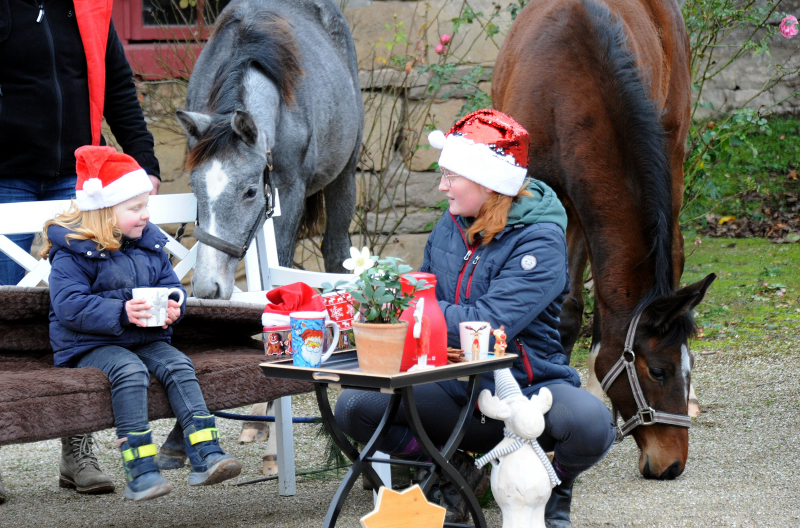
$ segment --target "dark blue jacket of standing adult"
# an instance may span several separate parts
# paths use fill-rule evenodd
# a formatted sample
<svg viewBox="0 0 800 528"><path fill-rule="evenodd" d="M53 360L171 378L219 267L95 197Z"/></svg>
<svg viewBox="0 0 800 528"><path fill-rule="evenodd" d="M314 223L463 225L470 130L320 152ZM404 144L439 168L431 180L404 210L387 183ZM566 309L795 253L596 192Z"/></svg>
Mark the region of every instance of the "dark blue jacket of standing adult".
<svg viewBox="0 0 800 528"><path fill-rule="evenodd" d="M48 255L52 268L50 274L50 338L56 366L64 367L73 366L82 355L100 346L111 345L130 347L161 341L171 342L172 328L151 327L143 328L129 323L124 303L132 298L132 289L139 287L182 287L171 265L164 249L167 239L155 225L148 223L139 239L123 239L122 247L116 251L98 250L96 241L65 239L71 231L58 225L50 225L46 234L53 245ZM182 318L185 304L180 308Z"/></svg>
<svg viewBox="0 0 800 528"><path fill-rule="evenodd" d="M538 391L540 387L554 383L564 383L579 387L580 379L576 371L568 365L558 332L561 305L569 289L566 238L566 213L551 187L537 180L531 180L527 188L534 196L519 198L510 209L507 226L484 247L478 240L469 245L466 235L467 219L446 213L432 232L427 243L421 271L433 273L437 276L436 295L447 322L449 346L460 348L459 323L465 321L488 321L494 329L504 324L508 343L507 352L520 355L511 370L526 396ZM467 400L466 383L453 380L441 383L450 396L463 405ZM494 378L491 372L482 376L481 387L494 392ZM492 336L490 350L495 342Z"/></svg>

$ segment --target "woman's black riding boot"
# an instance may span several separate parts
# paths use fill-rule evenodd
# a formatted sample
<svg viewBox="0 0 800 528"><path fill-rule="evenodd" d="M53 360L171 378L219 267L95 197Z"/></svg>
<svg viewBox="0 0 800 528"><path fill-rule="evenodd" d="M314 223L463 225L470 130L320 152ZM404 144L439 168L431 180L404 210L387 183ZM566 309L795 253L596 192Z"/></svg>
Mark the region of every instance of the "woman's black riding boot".
<svg viewBox="0 0 800 528"><path fill-rule="evenodd" d="M552 489L551 495L545 507L545 524L547 528L569 528L572 526L570 520L570 509L574 479L562 479L562 483Z"/></svg>
<svg viewBox="0 0 800 528"><path fill-rule="evenodd" d="M480 469L475 466L473 457L460 451L456 451L450 461L451 466L459 472L478 500L490 486L490 475L487 467ZM445 519L445 523L464 523L469 520L470 516L466 501L461 497L456 486L443 476L440 482L439 488L441 493L440 504L448 510Z"/></svg>

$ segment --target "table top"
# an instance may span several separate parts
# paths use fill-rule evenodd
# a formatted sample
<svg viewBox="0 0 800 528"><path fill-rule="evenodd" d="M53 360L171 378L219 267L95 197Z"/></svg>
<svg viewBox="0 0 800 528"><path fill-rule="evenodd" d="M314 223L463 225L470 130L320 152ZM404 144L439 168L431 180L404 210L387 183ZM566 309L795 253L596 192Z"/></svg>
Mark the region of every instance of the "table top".
<svg viewBox="0 0 800 528"><path fill-rule="evenodd" d="M311 368L295 366L291 358L260 364L263 373L267 377L334 384L345 387L392 390L415 385L465 377L512 366L518 355L506 353L502 358L491 357L484 360L455 363L419 371L403 372L391 375L364 373L358 369L356 350L349 350L334 353L321 367Z"/></svg>

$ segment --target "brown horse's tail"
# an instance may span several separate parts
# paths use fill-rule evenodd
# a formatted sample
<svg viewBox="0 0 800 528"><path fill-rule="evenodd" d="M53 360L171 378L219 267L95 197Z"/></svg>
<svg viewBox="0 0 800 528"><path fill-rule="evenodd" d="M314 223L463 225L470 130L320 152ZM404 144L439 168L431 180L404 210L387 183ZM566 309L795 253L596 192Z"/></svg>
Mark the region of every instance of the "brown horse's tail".
<svg viewBox="0 0 800 528"><path fill-rule="evenodd" d="M592 0L582 0L589 19L589 28L596 41L593 51L596 56L596 73L604 94L621 148L625 155L627 168L626 174L641 206L641 214L652 241L649 258L653 259L655 270L655 283L653 289L641 300L640 309L648 305L653 299L671 293L673 272L672 255L672 175L666 147L666 140L658 104L651 97L646 75L636 64L636 59L627 46L628 37L621 22L605 4Z"/></svg>
<svg viewBox="0 0 800 528"><path fill-rule="evenodd" d="M325 217L324 210L325 203L324 200L324 192L321 190L316 193L306 198L304 211L300 223L298 235L298 240L321 236Z"/></svg>

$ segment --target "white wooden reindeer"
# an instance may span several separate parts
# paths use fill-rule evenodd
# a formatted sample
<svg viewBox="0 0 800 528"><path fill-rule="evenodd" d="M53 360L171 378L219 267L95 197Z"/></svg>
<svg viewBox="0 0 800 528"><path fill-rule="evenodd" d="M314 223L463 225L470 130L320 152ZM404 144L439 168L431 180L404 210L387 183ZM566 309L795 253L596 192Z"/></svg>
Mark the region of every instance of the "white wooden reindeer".
<svg viewBox="0 0 800 528"><path fill-rule="evenodd" d="M544 452L535 439L544 432L544 415L552 406L552 395L547 388L543 388L529 399L524 396L509 369L495 370L496 395L492 396L488 390L483 390L479 396L478 403L480 410L488 417L505 421L504 439L491 451L475 462L478 468L492 462L491 487L494 497L502 512L503 528L545 528L544 513L552 488L560 482Z"/></svg>

